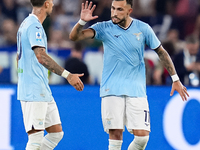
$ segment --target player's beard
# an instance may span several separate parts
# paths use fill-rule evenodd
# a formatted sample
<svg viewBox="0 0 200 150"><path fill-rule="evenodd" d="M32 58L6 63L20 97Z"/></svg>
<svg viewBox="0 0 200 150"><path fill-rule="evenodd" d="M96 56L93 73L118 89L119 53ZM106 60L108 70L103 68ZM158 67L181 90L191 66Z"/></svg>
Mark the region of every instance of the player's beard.
<svg viewBox="0 0 200 150"><path fill-rule="evenodd" d="M124 25L126 21L125 17L121 19L118 18L114 16L115 17L111 17L111 19L113 23L114 24L118 24L122 26ZM113 22L112 18L116 18L120 20L117 22Z"/></svg>
<svg viewBox="0 0 200 150"><path fill-rule="evenodd" d="M51 11L52 12L47 12L46 15L48 17L50 17L51 13L53 12Z"/></svg>
<svg viewBox="0 0 200 150"><path fill-rule="evenodd" d="M50 13L49 15L48 12L46 17L50 17Z"/></svg>

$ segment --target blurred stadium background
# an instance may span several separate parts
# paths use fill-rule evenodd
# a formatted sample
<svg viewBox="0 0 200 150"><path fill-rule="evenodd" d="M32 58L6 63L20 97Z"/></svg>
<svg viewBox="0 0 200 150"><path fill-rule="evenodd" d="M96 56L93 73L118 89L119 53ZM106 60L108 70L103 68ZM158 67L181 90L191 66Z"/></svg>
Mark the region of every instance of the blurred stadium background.
<svg viewBox="0 0 200 150"><path fill-rule="evenodd" d="M149 150L200 150L200 118L200 99L199 76L195 80L195 84L188 82L185 83L189 90L190 97L188 102L183 102L177 93L171 97L169 96L171 88L171 80L166 70L161 67L158 59L154 52L147 47L145 51L145 58L147 66L147 93L150 107L151 127L150 139L146 149ZM89 73L90 79L87 83L83 92L78 92L70 86L65 83L64 79L54 74L50 74L49 78L53 95L58 105L65 134L63 139L55 150L106 150L108 143L108 136L103 130L100 110L101 100L99 96L99 83L101 79L102 59L103 52L101 42L91 40L82 42L82 61L87 65ZM20 104L17 100L17 89L16 48L16 33L19 26L22 21L31 11L31 6L29 0L0 0L0 103L0 116L1 120L0 127L0 150L20 150L25 148L27 137L24 129ZM199 39L200 31L200 0L133 0L134 4L132 17L139 19L151 25L156 34L168 51L172 59L179 53L185 49L185 37L192 35ZM55 5L52 15L46 19L43 25L45 29L48 39L49 55L54 58L57 63L64 67L65 63L74 47L74 43L69 40L68 36L71 29L75 23L79 20L80 8L80 3L86 0L54 0ZM94 13L100 17L98 19L87 23L86 28L98 21L105 21L110 19L110 7L112 0L92 0L97 6ZM125 130L122 150L126 150L133 137ZM195 73L199 74L200 70L195 69ZM193 79L188 76L188 80Z"/></svg>

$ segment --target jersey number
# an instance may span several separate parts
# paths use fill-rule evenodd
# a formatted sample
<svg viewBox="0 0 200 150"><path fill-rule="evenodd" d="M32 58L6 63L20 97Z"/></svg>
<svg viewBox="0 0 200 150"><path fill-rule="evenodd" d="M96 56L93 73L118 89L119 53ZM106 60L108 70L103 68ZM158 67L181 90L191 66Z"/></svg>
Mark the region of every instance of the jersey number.
<svg viewBox="0 0 200 150"><path fill-rule="evenodd" d="M145 117L145 123L150 123L150 115L149 111L145 110L144 109Z"/></svg>
<svg viewBox="0 0 200 150"><path fill-rule="evenodd" d="M17 37L17 41L18 39L17 43L18 43L17 47L18 59L19 61L21 58L22 54L22 50L21 37L21 32L18 32Z"/></svg>

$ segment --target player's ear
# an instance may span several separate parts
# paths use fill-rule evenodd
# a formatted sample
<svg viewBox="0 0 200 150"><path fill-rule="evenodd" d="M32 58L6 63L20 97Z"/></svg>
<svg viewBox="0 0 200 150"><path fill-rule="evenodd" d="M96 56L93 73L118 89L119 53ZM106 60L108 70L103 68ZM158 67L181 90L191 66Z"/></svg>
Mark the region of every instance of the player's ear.
<svg viewBox="0 0 200 150"><path fill-rule="evenodd" d="M128 12L128 16L129 15L132 13L133 9L131 7Z"/></svg>
<svg viewBox="0 0 200 150"><path fill-rule="evenodd" d="M45 8L48 8L49 6L49 2L47 1L46 0L44 6L45 4Z"/></svg>

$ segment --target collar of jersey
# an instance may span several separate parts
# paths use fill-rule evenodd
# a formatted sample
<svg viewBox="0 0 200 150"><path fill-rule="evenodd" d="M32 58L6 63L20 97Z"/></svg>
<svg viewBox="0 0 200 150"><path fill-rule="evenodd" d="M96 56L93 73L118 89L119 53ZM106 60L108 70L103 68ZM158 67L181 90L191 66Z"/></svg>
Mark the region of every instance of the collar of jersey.
<svg viewBox="0 0 200 150"><path fill-rule="evenodd" d="M133 19L134 18L131 18L132 20L129 25L129 26L125 28L126 27L123 27L118 24L117 25L121 28L125 30L126 30L132 25Z"/></svg>
<svg viewBox="0 0 200 150"><path fill-rule="evenodd" d="M29 16L33 16L39 21L38 17L34 14L29 14Z"/></svg>

